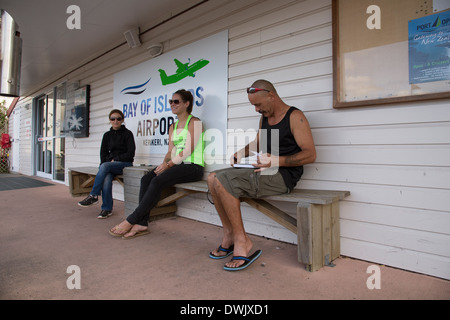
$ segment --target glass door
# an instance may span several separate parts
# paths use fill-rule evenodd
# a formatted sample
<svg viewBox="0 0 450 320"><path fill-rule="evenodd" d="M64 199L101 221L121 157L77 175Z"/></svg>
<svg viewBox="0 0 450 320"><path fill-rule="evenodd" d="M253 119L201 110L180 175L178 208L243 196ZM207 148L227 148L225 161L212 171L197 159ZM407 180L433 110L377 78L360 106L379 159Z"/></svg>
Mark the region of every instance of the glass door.
<svg viewBox="0 0 450 320"><path fill-rule="evenodd" d="M53 129L53 108L49 108L49 99L52 103L52 98L48 96L44 96L37 99L37 137L36 156L37 160L36 165L36 174L41 177L53 179L52 161L53 147L52 131Z"/></svg>
<svg viewBox="0 0 450 320"><path fill-rule="evenodd" d="M65 137L62 135L63 131L65 108L65 85L61 85L52 92L47 95L38 98L36 104L36 117L37 115L36 128L36 175L45 178L60 181L65 181Z"/></svg>
<svg viewBox="0 0 450 320"><path fill-rule="evenodd" d="M55 98L55 129L54 150L54 179L58 181L65 181L65 147L64 124L65 119L66 99L66 86L67 85L63 84L55 88L56 97Z"/></svg>

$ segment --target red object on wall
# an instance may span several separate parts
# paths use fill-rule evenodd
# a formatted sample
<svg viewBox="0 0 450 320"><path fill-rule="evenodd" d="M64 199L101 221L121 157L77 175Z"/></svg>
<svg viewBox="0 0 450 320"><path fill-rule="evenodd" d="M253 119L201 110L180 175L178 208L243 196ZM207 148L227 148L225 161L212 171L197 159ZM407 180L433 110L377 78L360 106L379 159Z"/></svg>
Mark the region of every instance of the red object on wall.
<svg viewBox="0 0 450 320"><path fill-rule="evenodd" d="M2 134L1 141L1 146L3 149L7 149L11 148L11 140L9 134Z"/></svg>

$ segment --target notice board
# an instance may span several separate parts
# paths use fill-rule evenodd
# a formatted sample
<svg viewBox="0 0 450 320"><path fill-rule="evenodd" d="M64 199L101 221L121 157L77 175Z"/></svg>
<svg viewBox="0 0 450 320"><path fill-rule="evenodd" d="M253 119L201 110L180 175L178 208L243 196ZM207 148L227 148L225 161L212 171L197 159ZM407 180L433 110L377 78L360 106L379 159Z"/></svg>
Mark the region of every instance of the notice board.
<svg viewBox="0 0 450 320"><path fill-rule="evenodd" d="M450 97L450 1L428 0L334 0L333 4L334 80L334 107L364 106L389 103Z"/></svg>

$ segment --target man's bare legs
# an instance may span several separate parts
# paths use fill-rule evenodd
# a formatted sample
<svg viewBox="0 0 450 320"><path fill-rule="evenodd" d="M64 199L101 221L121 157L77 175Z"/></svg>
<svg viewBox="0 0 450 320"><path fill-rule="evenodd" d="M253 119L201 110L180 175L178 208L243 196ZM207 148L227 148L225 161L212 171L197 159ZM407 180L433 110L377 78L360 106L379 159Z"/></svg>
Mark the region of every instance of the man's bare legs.
<svg viewBox="0 0 450 320"><path fill-rule="evenodd" d="M208 185L217 211L223 225L224 235L221 245L224 248L228 248L234 244L234 256L239 256L248 257L250 251L253 245L251 241L245 232L240 209L240 200L236 198L227 191L216 177L214 172L208 176ZM234 268L241 266L244 263L241 259L236 261L231 261L226 264L227 267ZM225 254L217 249L212 253L218 257Z"/></svg>

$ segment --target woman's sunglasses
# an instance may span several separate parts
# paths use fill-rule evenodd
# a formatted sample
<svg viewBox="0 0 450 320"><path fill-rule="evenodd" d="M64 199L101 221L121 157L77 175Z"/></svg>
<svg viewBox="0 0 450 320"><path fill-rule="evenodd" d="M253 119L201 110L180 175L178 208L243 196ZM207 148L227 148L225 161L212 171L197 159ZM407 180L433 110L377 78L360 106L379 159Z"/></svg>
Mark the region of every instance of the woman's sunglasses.
<svg viewBox="0 0 450 320"><path fill-rule="evenodd" d="M173 104L177 105L180 104L180 100L176 99L174 100L170 99L169 102L170 105Z"/></svg>
<svg viewBox="0 0 450 320"><path fill-rule="evenodd" d="M110 121L116 121L114 120L121 121L124 119L121 117L116 117L118 118L114 117L112 117L111 116Z"/></svg>

